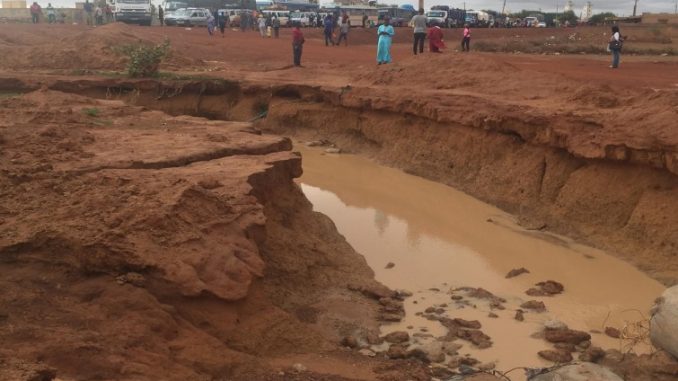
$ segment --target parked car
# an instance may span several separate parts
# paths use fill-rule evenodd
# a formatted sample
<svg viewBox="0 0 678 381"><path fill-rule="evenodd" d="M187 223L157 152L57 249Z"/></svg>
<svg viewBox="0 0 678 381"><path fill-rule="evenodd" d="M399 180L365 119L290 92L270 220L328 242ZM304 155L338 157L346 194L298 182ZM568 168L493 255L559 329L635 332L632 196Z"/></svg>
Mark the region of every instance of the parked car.
<svg viewBox="0 0 678 381"><path fill-rule="evenodd" d="M183 12L175 16L174 21L178 26L185 26L189 27L196 26L207 26L207 22L210 12L208 9L198 8L186 8Z"/></svg>
<svg viewBox="0 0 678 381"><path fill-rule="evenodd" d="M544 22L539 22L537 25L538 28L546 28L547 26L548 25Z"/></svg>
<svg viewBox="0 0 678 381"><path fill-rule="evenodd" d="M180 8L170 11L166 12L164 15L164 21L165 25L171 26L176 25L176 17L183 14L185 12L186 8Z"/></svg>
<svg viewBox="0 0 678 381"><path fill-rule="evenodd" d="M297 11L289 14L289 21L292 26L293 24L298 22L303 27L308 27L310 24L310 13Z"/></svg>

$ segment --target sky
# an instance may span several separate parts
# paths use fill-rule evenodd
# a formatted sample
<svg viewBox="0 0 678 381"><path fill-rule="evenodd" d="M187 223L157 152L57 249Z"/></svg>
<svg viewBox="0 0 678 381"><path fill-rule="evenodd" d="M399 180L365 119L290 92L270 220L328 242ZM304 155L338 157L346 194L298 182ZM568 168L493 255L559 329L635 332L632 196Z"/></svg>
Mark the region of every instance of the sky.
<svg viewBox="0 0 678 381"><path fill-rule="evenodd" d="M545 12L555 11L556 7L561 11L567 0L506 0L506 8L507 12L518 12L523 9L532 10L541 10ZM593 14L607 11L611 11L620 16L631 16L633 9L634 0L591 0ZM645 12L668 12L673 13L675 9L676 0L638 0L638 14ZM473 9L475 10L486 9L501 11L504 0L466 0L466 9ZM427 9L433 5L447 5L458 8L464 8L463 0L425 0L425 8ZM413 4L416 8L418 0L377 0L381 3L396 4ZM54 6L74 7L75 0L53 0L51 1ZM575 5L574 10L577 15L581 12L586 3L584 0L573 0ZM321 4L333 2L330 0L320 0ZM154 3L161 3L163 0L153 0ZM48 0L38 0L40 4Z"/></svg>

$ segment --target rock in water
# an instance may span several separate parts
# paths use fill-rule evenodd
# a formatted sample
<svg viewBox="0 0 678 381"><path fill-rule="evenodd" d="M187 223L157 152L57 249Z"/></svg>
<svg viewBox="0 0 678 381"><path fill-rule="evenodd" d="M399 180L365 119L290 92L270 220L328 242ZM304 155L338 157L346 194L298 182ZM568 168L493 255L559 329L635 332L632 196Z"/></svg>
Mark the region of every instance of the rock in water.
<svg viewBox="0 0 678 381"><path fill-rule="evenodd" d="M558 320L547 320L544 324L544 328L548 330L564 330L568 329L568 326L564 323Z"/></svg>
<svg viewBox="0 0 678 381"><path fill-rule="evenodd" d="M538 352L539 356L549 361L557 363L565 363L569 362L573 360L573 358L570 352L563 350L543 350Z"/></svg>
<svg viewBox="0 0 678 381"><path fill-rule="evenodd" d="M542 312L546 311L546 307L544 303L540 301L532 300L529 301L521 304L520 307L522 308L529 309L533 310L537 312Z"/></svg>
<svg viewBox="0 0 678 381"><path fill-rule="evenodd" d="M538 375L530 379L530 381L615 381L622 381L624 380L608 369L592 363L583 363L577 364L567 365L553 370L547 373Z"/></svg>
<svg viewBox="0 0 678 381"><path fill-rule="evenodd" d="M655 305L652 309L652 315L650 323L650 337L653 344L658 347L666 351L678 359L678 286L673 286L664 291L661 297L657 299Z"/></svg>
<svg viewBox="0 0 678 381"><path fill-rule="evenodd" d="M612 327L605 327L605 334L610 337L615 338L620 338L621 334L620 330L616 328Z"/></svg>
<svg viewBox="0 0 678 381"><path fill-rule="evenodd" d="M522 267L520 268L511 270L506 276L507 279L515 277L525 273L531 273L526 268Z"/></svg>
<svg viewBox="0 0 678 381"><path fill-rule="evenodd" d="M387 342L392 343L401 343L409 341L409 337L410 338L408 333L403 331L397 331L388 334L384 336L384 340Z"/></svg>
<svg viewBox="0 0 678 381"><path fill-rule="evenodd" d="M553 343L568 343L576 345L591 339L591 335L586 332L568 329L563 329L559 330L544 330L546 340Z"/></svg>

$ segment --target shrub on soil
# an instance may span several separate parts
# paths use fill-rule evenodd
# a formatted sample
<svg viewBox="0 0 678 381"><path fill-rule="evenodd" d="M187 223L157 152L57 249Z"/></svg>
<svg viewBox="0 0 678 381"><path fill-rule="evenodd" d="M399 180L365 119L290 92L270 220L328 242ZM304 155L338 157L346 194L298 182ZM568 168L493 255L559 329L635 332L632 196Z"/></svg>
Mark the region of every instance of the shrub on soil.
<svg viewBox="0 0 678 381"><path fill-rule="evenodd" d="M156 45L150 45L140 44L123 46L120 51L128 57L127 70L128 77L148 77L157 76L160 64L169 55L170 43L167 39L163 43Z"/></svg>

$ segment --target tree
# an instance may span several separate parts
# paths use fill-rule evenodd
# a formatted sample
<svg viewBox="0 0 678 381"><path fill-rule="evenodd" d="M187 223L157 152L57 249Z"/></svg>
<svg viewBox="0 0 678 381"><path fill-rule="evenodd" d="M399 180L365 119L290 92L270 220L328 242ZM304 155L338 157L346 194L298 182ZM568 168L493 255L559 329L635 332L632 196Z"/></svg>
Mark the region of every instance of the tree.
<svg viewBox="0 0 678 381"><path fill-rule="evenodd" d="M558 18L559 21L563 24L567 23L570 25L576 25L578 21L578 18L572 10L568 10L570 11L563 12Z"/></svg>
<svg viewBox="0 0 678 381"><path fill-rule="evenodd" d="M604 12L593 15L588 19L589 23L594 24L600 24L604 23L606 19L615 17L617 16L613 13L609 12Z"/></svg>

